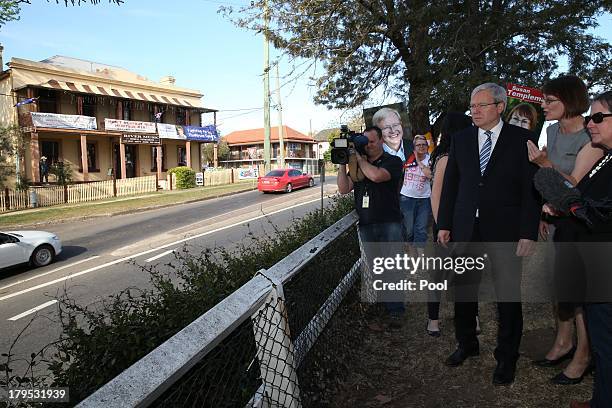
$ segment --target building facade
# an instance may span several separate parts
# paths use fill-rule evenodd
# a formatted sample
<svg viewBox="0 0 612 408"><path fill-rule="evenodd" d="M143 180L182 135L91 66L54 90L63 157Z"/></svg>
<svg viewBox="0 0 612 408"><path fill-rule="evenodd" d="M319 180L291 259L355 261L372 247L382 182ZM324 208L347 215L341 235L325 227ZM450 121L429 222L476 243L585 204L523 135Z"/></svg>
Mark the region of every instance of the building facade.
<svg viewBox="0 0 612 408"><path fill-rule="evenodd" d="M259 128L232 132L223 138L227 143L230 149L229 158L220 162L225 167L250 167L264 163L264 128ZM310 137L295 130L288 126L283 126L283 138L285 167L290 167L314 174L317 170L316 142ZM280 167L280 150L279 127L272 127L270 136L271 154L271 163L273 168Z"/></svg>
<svg viewBox="0 0 612 408"><path fill-rule="evenodd" d="M168 169L179 166L187 166L201 172L202 164L201 147L203 143L216 142L216 110L202 107L201 102L202 94L198 91L175 86L174 77L164 77L157 83L122 68L66 57L56 56L39 62L13 58L8 64L9 69L0 73L0 92L5 95L0 100L0 124L5 127L16 123L23 132L25 147L23 157L14 158L20 173L33 183L41 183L50 167L57 163L71 167L74 182L100 181L112 178L129 178L156 174L161 180ZM201 118L204 113L209 114L211 126L202 127Z"/></svg>

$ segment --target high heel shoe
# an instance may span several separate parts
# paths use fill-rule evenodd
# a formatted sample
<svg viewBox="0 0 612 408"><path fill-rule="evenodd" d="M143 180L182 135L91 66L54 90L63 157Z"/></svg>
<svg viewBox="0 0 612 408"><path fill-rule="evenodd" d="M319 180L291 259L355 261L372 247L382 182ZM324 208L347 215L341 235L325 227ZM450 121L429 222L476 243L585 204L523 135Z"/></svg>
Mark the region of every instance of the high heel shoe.
<svg viewBox="0 0 612 408"><path fill-rule="evenodd" d="M554 384L561 385L575 385L580 383L586 375L588 375L593 372L594 366L591 364L589 364L582 374L582 375L576 378L572 378L567 376L562 372L553 377L550 381Z"/></svg>
<svg viewBox="0 0 612 408"><path fill-rule="evenodd" d="M534 360L532 363L535 365L542 367L553 367L558 365L564 361L572 358L576 350L576 346L573 346L567 353L563 355L556 359L552 360L545 358L538 360Z"/></svg>

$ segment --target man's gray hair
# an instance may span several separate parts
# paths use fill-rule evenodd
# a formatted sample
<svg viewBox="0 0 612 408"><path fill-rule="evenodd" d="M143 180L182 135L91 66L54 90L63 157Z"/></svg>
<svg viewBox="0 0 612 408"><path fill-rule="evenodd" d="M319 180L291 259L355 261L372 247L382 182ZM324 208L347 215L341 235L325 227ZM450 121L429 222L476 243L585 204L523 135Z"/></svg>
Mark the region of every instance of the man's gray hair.
<svg viewBox="0 0 612 408"><path fill-rule="evenodd" d="M381 125L380 127L380 122L382 122L388 115L392 113L396 115L400 122L401 124L401 117L398 111L394 109L386 107L384 107L375 112L373 116L372 121L373 125L377 126L382 129Z"/></svg>
<svg viewBox="0 0 612 408"><path fill-rule="evenodd" d="M484 83L474 88L471 94L471 98L479 92L484 91L489 91L493 98L495 102L503 102L506 107L507 105L507 94L505 89L499 85L494 83Z"/></svg>

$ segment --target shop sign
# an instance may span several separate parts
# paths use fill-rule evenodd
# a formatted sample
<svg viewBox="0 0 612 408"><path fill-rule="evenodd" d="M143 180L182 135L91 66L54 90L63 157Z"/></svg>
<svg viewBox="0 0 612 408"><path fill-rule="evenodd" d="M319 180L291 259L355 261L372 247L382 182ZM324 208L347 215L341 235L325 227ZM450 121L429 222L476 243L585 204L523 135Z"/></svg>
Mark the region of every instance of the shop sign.
<svg viewBox="0 0 612 408"><path fill-rule="evenodd" d="M177 131L177 126L172 124L157 123L157 132L159 136L163 139L176 139L185 140L186 138L184 134L179 134Z"/></svg>
<svg viewBox="0 0 612 408"><path fill-rule="evenodd" d="M49 113L35 112L31 112L32 123L34 127L53 128L69 129L88 130L97 130L97 125L96 118L87 116Z"/></svg>
<svg viewBox="0 0 612 408"><path fill-rule="evenodd" d="M121 138L121 143L126 144L147 144L160 145L160 137L155 134L123 134Z"/></svg>
<svg viewBox="0 0 612 408"><path fill-rule="evenodd" d="M188 141L189 140L208 142L218 142L219 138L218 132L215 125L211 125L202 127L190 126L176 126L180 136L181 133L185 135Z"/></svg>
<svg viewBox="0 0 612 408"><path fill-rule="evenodd" d="M151 122L131 121L125 120L113 119L105 118L105 130L135 133L156 133L156 128L155 123Z"/></svg>

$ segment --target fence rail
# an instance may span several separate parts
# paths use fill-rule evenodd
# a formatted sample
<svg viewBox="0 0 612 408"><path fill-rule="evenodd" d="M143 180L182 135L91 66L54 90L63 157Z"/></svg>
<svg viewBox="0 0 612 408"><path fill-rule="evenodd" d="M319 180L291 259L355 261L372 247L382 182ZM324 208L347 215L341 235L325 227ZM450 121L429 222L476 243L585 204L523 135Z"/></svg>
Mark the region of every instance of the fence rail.
<svg viewBox="0 0 612 408"><path fill-rule="evenodd" d="M114 197L118 197L157 191L157 183L156 176L149 176L125 179L102 181L62 186L32 186L29 191L13 191L6 188L0 195L0 212L23 209L28 208L32 205L31 200L31 194L35 194L37 206L42 207L57 205L68 203L74 203L94 201Z"/></svg>
<svg viewBox="0 0 612 408"><path fill-rule="evenodd" d="M341 264L337 277L316 262L329 261L326 251L340 243L340 252L346 253L346 234L353 233L357 217L353 211L269 269L259 271L256 276L214 307L80 403L77 407L205 406L226 407L232 406L297 408L302 406L297 368L316 340L349 289L355 282L361 262L360 257L354 265ZM324 296L313 303L308 290L320 295L322 285L326 287ZM319 274L314 276L304 270L308 268ZM236 347L236 338L244 347ZM320 279L330 278L323 284Z"/></svg>

